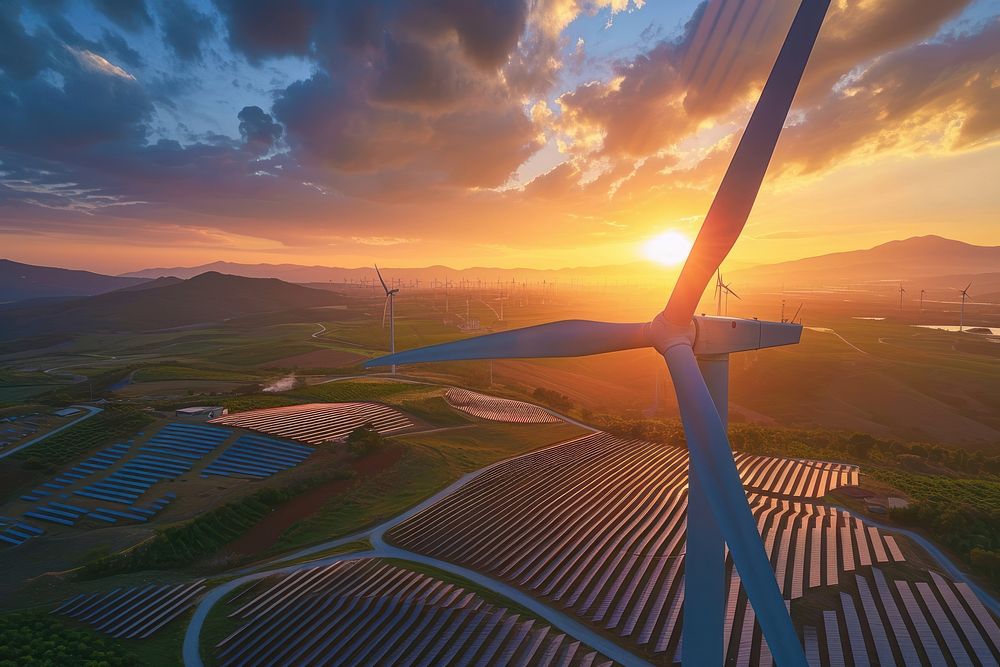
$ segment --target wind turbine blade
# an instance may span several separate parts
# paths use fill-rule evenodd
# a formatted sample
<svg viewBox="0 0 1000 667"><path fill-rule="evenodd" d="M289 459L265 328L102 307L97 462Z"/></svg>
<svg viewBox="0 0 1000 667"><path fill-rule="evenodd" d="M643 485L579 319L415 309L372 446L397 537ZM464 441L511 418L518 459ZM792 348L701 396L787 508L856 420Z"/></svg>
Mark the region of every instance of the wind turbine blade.
<svg viewBox="0 0 1000 667"><path fill-rule="evenodd" d="M726 289L729 294L733 296L739 300L742 300L740 296L728 286L726 286Z"/></svg>
<svg viewBox="0 0 1000 667"><path fill-rule="evenodd" d="M388 307L389 301L389 299L388 294L384 302L383 312L382 319L382 325L383 329L385 327L386 313Z"/></svg>
<svg viewBox="0 0 1000 667"><path fill-rule="evenodd" d="M377 275L382 286L387 295L388 295L389 291L389 289L386 284L382 277L378 268L376 264L375 266L375 270L376 268Z"/></svg>
<svg viewBox="0 0 1000 667"><path fill-rule="evenodd" d="M563 357L583 356L651 346L647 334L648 323L613 323L579 320L566 320L404 351L371 360L365 363L365 367L431 362L480 359Z"/></svg>
<svg viewBox="0 0 1000 667"><path fill-rule="evenodd" d="M963 292L967 292L968 290L971 286L971 281L966 287L966 288L962 290Z"/></svg>
<svg viewBox="0 0 1000 667"><path fill-rule="evenodd" d="M676 345L667 349L664 354L675 388L688 446L691 475L696 475L708 499L710 507L725 540L768 645L778 666L806 665L804 653L790 618L747 500L723 425L691 348L686 345Z"/></svg>
<svg viewBox="0 0 1000 667"><path fill-rule="evenodd" d="M717 270L739 237L751 210L829 4L829 0L803 0L798 10L742 137L664 311L665 319L678 326L686 326L692 316L713 272Z"/></svg>

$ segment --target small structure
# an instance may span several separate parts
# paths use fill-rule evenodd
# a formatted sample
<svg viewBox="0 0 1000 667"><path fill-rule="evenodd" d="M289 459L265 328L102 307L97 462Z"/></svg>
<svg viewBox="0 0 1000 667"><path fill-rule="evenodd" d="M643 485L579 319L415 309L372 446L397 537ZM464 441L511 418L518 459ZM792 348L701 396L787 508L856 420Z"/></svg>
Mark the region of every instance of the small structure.
<svg viewBox="0 0 1000 667"><path fill-rule="evenodd" d="M865 499L866 509L871 512L879 514L886 514L889 510L896 509L902 509L907 507L908 503L905 499L897 497L884 497L872 496Z"/></svg>
<svg viewBox="0 0 1000 667"><path fill-rule="evenodd" d="M197 420L205 420L214 419L228 414L228 409L221 406L192 406L178 409L174 412L176 417Z"/></svg>
<svg viewBox="0 0 1000 667"><path fill-rule="evenodd" d="M77 414L81 411L79 408L73 407L68 407L56 411L52 414L59 417L68 417Z"/></svg>

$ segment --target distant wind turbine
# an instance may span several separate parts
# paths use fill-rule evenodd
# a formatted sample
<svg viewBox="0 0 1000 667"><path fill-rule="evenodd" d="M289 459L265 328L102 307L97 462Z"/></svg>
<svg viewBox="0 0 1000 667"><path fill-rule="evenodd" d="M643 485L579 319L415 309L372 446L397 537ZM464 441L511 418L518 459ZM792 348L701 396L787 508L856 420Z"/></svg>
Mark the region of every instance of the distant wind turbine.
<svg viewBox="0 0 1000 667"><path fill-rule="evenodd" d="M906 291L903 286L901 282L898 289L899 293L900 299L900 310L904 309L903 308L903 296Z"/></svg>
<svg viewBox="0 0 1000 667"><path fill-rule="evenodd" d="M665 308L648 322L620 323L571 320L550 323L409 350L368 361L365 366L479 359L572 357L651 347L663 356L673 380L688 447L688 479L687 536L684 570L686 596L682 628L684 665L723 665L726 575L726 544L775 663L784 667L808 665L750 509L727 436L729 353L799 343L802 327L797 324L694 315L704 291L741 234L759 190L803 72L830 3L826 0L802 0L745 130ZM543 302L547 291L543 281Z"/></svg>
<svg viewBox="0 0 1000 667"><path fill-rule="evenodd" d="M390 354L395 354L394 333L394 295L399 292L399 288L390 289L382 277L376 264L376 272L386 295L386 299L384 303L382 323L382 327L385 328L386 311L388 307L390 334ZM396 365L392 363L391 368L391 374L396 374Z"/></svg>
<svg viewBox="0 0 1000 667"><path fill-rule="evenodd" d="M922 313L923 307L923 303L924 297L926 290L921 288L920 293L920 303L919 308Z"/></svg>
<svg viewBox="0 0 1000 667"><path fill-rule="evenodd" d="M720 271L717 271L717 277L715 291L718 300L717 309L717 315L720 316L724 314L728 317L728 298L730 294L740 300L742 298L731 289L731 283L728 284L723 281ZM725 296L725 307L723 312L723 296Z"/></svg>
<svg viewBox="0 0 1000 667"><path fill-rule="evenodd" d="M966 301L972 301L971 297L968 295L968 291L971 286L971 281L961 292L960 324L959 332L962 332L964 328L964 309Z"/></svg>

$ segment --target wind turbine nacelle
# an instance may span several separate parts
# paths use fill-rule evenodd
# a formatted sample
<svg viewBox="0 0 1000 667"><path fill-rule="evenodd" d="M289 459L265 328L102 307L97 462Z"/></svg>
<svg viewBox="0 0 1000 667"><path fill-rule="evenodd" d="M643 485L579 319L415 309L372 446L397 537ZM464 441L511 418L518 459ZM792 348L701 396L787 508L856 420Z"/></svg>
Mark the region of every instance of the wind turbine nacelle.
<svg viewBox="0 0 1000 667"><path fill-rule="evenodd" d="M714 316L694 316L695 334L692 351L697 355L725 354L800 343L802 328L800 324Z"/></svg>

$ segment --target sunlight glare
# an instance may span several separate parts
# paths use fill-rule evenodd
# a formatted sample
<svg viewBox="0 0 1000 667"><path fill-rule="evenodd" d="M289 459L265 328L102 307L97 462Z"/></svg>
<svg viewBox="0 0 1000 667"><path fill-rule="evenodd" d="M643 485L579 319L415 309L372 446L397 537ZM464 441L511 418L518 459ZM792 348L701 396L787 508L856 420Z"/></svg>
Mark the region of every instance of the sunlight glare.
<svg viewBox="0 0 1000 667"><path fill-rule="evenodd" d="M642 251L644 256L648 259L667 266L672 266L680 264L687 258L693 243L683 234L673 229L653 237L644 243Z"/></svg>

